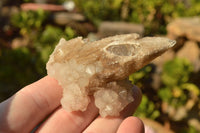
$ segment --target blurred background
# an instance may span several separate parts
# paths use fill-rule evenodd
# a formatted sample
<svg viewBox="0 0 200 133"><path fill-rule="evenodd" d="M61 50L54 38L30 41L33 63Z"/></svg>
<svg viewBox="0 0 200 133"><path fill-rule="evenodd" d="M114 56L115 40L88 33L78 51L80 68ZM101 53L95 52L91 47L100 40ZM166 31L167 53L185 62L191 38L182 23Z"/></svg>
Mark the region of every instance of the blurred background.
<svg viewBox="0 0 200 133"><path fill-rule="evenodd" d="M144 36L163 36L177 41L177 45L173 48L136 73L132 74L129 78L133 84L135 84L141 88L143 93L143 99L135 115L141 118L148 127L159 133L171 133L175 132L188 133L199 133L200 131L200 45L200 0L14 0L1 0L0 3L0 101L4 100L12 95L21 88L37 80L46 75L46 63L51 53L61 37L63 37L67 40L78 36L88 37L91 40L95 40L112 35L130 33L134 32Z"/></svg>

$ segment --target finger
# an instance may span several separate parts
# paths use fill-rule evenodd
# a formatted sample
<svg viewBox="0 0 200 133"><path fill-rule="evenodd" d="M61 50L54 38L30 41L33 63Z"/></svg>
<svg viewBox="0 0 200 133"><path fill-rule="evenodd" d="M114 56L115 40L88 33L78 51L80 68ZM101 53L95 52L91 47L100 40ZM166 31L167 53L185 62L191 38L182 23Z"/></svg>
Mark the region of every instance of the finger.
<svg viewBox="0 0 200 133"><path fill-rule="evenodd" d="M142 99L142 93L140 89L139 87L138 89L138 87L134 85L133 90L133 95L134 101L127 106L122 112L123 117L125 118L131 115L133 115L140 103Z"/></svg>
<svg viewBox="0 0 200 133"><path fill-rule="evenodd" d="M104 118L100 117L100 116L93 121L87 128L84 132L85 133L95 132L96 133L116 133L117 130L119 126L123 120L125 118L130 115L132 115L138 106L141 100L142 94L140 90L140 89L135 86L134 85L133 92L134 102L130 103L121 113L119 117L108 117Z"/></svg>
<svg viewBox="0 0 200 133"><path fill-rule="evenodd" d="M58 85L57 81L47 76L40 80L22 89L13 96L6 101L0 105L0 112L1 110L0 117L0 130L10 132L8 131L17 132L29 132L40 122L49 114L54 110L60 105L60 99L62 95L62 88Z"/></svg>
<svg viewBox="0 0 200 133"><path fill-rule="evenodd" d="M139 118L135 117L129 117L125 119L121 124L118 129L117 133L144 133L144 125L143 123Z"/></svg>
<svg viewBox="0 0 200 133"><path fill-rule="evenodd" d="M53 113L40 127L37 131L37 132L42 133L56 133L54 132L63 133L77 133L81 132L87 127L89 123L91 123L98 114L98 110L94 104L94 101L92 97L92 101L88 106L87 110L83 112L79 111L73 112L70 113L61 108L60 108Z"/></svg>

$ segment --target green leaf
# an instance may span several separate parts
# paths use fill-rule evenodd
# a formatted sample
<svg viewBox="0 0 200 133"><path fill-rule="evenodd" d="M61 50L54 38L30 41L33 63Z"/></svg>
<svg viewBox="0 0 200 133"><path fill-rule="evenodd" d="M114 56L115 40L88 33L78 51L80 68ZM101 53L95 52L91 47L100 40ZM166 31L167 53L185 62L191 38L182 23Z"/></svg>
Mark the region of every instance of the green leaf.
<svg viewBox="0 0 200 133"><path fill-rule="evenodd" d="M190 92L191 92L197 96L199 96L200 92L200 90L195 84L189 83L185 83L181 85L181 87L189 91Z"/></svg>

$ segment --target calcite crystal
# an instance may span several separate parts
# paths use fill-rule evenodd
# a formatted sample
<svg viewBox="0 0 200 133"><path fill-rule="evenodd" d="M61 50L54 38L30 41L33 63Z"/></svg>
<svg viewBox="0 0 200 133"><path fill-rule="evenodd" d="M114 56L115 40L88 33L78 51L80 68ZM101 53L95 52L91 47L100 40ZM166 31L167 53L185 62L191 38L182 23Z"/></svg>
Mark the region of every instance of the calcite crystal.
<svg viewBox="0 0 200 133"><path fill-rule="evenodd" d="M47 74L56 79L63 88L63 96L61 100L61 104L64 109L68 111L79 111L77 110L85 111L87 107L90 102L90 97L94 95L95 104L98 109L99 107L99 112L102 117L111 116L118 116L121 111L131 102L134 100L132 96L132 86L127 79L130 74L138 70L155 58L163 53L174 45L175 41L162 37L151 37L139 38L139 34L126 34L124 35L118 35L111 37L105 38L97 41L91 42L86 39L82 39L82 37L78 37L74 39L67 41L62 38L51 55L46 67L47 67Z"/></svg>

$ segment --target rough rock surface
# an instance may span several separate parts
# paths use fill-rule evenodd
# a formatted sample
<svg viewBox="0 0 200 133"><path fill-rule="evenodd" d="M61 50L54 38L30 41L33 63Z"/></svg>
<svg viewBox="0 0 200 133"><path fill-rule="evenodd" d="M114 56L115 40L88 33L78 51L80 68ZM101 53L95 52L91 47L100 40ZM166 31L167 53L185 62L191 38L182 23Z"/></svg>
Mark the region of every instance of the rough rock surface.
<svg viewBox="0 0 200 133"><path fill-rule="evenodd" d="M119 35L92 42L90 42L86 39L79 37L68 41L61 39L59 43L56 47L54 51L51 55L49 60L47 64L47 73L51 76L58 80L59 84L63 87L63 98L61 99L61 103L64 109L68 111L76 111L78 110L85 111L90 101L90 96L94 96L95 101L95 105L99 108L99 112L101 116L118 116L121 110L127 105L134 100L132 96L132 86L126 78L132 73L138 70L155 58L160 55L175 44L175 41L166 38L160 37L146 37L140 39L138 34L127 34L125 35Z"/></svg>

